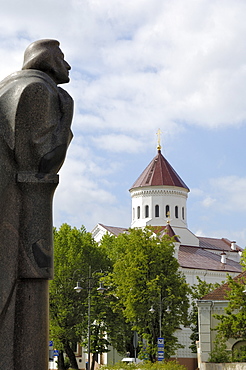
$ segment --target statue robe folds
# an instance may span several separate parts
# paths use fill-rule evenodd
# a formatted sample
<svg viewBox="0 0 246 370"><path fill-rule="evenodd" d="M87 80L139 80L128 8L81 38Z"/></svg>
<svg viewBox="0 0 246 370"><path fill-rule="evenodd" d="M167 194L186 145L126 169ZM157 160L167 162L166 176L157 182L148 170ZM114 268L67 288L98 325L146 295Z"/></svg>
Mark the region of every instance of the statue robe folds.
<svg viewBox="0 0 246 370"><path fill-rule="evenodd" d="M72 138L72 134L70 129L73 112L73 100L67 92L59 87L55 83L45 72L30 69L14 73L0 83L0 329L0 368L23 370L18 367L18 356L26 356L31 370L33 353L31 348L26 348L26 344L30 342L38 346L42 345L46 346L48 352L48 332L43 333L45 337L36 339L32 327L36 326L35 331L43 332L43 321L48 321L48 281L53 275L53 243L52 220L52 205L53 195L58 182L58 172L64 160L68 146ZM43 364L37 366L39 359L35 359L35 370L42 369ZM47 316L44 320L39 320L40 315ZM28 322L28 316L32 317L32 322ZM30 311L30 315L25 314Z"/></svg>

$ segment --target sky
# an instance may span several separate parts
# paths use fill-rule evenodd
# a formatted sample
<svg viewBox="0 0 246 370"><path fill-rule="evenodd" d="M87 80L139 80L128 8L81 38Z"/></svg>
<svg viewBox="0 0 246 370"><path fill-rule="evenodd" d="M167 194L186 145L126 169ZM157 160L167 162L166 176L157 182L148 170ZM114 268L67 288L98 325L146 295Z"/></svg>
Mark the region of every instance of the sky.
<svg viewBox="0 0 246 370"><path fill-rule="evenodd" d="M1 3L0 22L0 81L11 73L21 69L24 50L32 42L39 39L50 38L59 40L66 59L71 66L70 83L63 86L75 100L75 110L72 128L74 136L68 151L66 160L60 172L60 182L54 197L54 225L59 228L63 222L78 227L84 225L89 232L98 223L113 226L129 227L131 222L131 200L129 189L157 152L157 130L162 130L161 142L163 154L190 189L187 207L188 228L197 235L235 240L241 247L246 247L246 144L246 2L242 0L38 0L8 0Z"/></svg>

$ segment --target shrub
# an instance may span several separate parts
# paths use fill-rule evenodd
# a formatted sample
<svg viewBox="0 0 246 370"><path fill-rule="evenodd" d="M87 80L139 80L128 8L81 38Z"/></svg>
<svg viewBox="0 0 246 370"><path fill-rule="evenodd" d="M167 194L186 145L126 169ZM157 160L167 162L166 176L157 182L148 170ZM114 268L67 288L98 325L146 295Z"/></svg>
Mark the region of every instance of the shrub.
<svg viewBox="0 0 246 370"><path fill-rule="evenodd" d="M233 350L232 355L232 361L235 362L246 362L246 346L242 346L237 350L238 349Z"/></svg>
<svg viewBox="0 0 246 370"><path fill-rule="evenodd" d="M230 351L227 350L226 342L224 338L219 335L217 335L215 340L214 343L214 348L211 352L209 357L208 362L219 363L226 363L231 362L231 355Z"/></svg>
<svg viewBox="0 0 246 370"><path fill-rule="evenodd" d="M140 364L126 364L121 362L117 364L113 365L105 365L101 367L101 369L106 370L188 370L184 366L179 364L175 361L170 361L166 362L157 362L153 363L149 362L145 362Z"/></svg>

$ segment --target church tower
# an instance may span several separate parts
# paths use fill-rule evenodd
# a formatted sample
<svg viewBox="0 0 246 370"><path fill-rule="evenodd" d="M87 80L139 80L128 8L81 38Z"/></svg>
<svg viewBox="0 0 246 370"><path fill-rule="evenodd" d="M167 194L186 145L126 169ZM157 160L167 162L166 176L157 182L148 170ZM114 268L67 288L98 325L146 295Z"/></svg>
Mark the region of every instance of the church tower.
<svg viewBox="0 0 246 370"><path fill-rule="evenodd" d="M165 226L169 223L176 235L179 235L184 243L188 243L191 245L198 245L198 239L188 230L187 223L187 201L189 189L170 164L161 153L160 136L160 131L158 131L159 137L158 139L157 154L134 183L130 190L132 201L132 217L131 228L141 228L147 226Z"/></svg>
<svg viewBox="0 0 246 370"><path fill-rule="evenodd" d="M144 227L148 225L157 226L163 226L170 222L172 226L183 227L187 227L186 205L189 189L162 154L159 147L157 154L154 158L135 182L130 190L130 192L132 199L132 220L131 227Z"/></svg>

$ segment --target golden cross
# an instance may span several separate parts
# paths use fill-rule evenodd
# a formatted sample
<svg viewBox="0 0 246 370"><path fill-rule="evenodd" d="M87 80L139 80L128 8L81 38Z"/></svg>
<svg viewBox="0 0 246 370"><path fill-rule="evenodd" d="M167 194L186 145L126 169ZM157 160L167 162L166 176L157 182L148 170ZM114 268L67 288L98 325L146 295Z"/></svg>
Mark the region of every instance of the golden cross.
<svg viewBox="0 0 246 370"><path fill-rule="evenodd" d="M161 148L161 136L162 132L161 132L160 128L159 128L156 134L158 138L157 142L158 146L157 144L157 149L160 150Z"/></svg>

